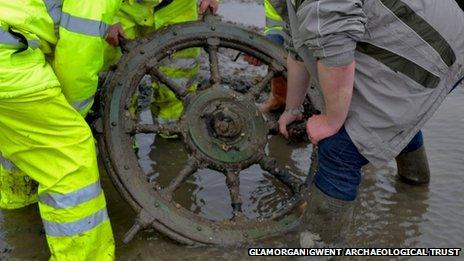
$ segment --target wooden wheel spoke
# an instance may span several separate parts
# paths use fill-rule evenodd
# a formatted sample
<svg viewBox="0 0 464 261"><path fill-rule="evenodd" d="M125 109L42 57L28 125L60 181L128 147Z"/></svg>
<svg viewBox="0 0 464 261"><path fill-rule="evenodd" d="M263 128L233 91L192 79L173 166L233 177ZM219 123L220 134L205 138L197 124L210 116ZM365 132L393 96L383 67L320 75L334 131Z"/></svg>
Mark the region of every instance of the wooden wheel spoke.
<svg viewBox="0 0 464 261"><path fill-rule="evenodd" d="M219 43L220 45L220 40L216 38L209 38L207 42L208 44L206 51L208 52L209 58L209 63L211 76L210 81L212 85L220 84L221 82L221 78L219 70L218 49Z"/></svg>
<svg viewBox="0 0 464 261"><path fill-rule="evenodd" d="M280 168L277 163L275 159L265 156L259 163L262 169L268 172L284 184L291 189L293 193L297 193L300 191L300 187L301 181L296 177L291 174L288 170Z"/></svg>
<svg viewBox="0 0 464 261"><path fill-rule="evenodd" d="M227 187L229 191L231 200L231 204L233 211L233 213L234 217L241 216L243 215L242 208L242 200L240 194L240 185L239 172L237 171L228 171L226 174L226 181Z"/></svg>
<svg viewBox="0 0 464 261"><path fill-rule="evenodd" d="M136 124L130 132L133 134L144 133L154 133L156 134L161 133L165 133L169 135L172 135L181 133L180 127L178 123L176 121L175 123L159 124Z"/></svg>
<svg viewBox="0 0 464 261"><path fill-rule="evenodd" d="M261 93L274 77L276 74L276 73L273 69L269 70L265 77L259 82L251 88L250 89L247 95L251 98L254 99L258 98Z"/></svg>
<svg viewBox="0 0 464 261"><path fill-rule="evenodd" d="M197 171L198 167L198 166L195 160L191 159L189 159L189 160L184 168L179 173L169 184L163 191L164 196L170 200L172 199L173 194L190 176Z"/></svg>
<svg viewBox="0 0 464 261"><path fill-rule="evenodd" d="M174 92L177 98L179 99L183 99L188 93L188 91L186 87L180 85L171 79L158 68L155 66L156 67L152 67L149 71L149 74L155 78L161 83L165 85Z"/></svg>

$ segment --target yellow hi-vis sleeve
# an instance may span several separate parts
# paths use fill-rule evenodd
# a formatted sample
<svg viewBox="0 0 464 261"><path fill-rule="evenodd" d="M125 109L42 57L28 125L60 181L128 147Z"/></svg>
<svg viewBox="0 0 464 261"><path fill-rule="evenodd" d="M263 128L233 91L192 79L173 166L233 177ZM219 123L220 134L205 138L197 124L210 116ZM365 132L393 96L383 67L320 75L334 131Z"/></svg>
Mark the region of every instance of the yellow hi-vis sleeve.
<svg viewBox="0 0 464 261"><path fill-rule="evenodd" d="M84 1L78 1L66 0L63 4L59 30L59 39L56 47L54 65L55 72L62 86L63 93L70 104L84 116L88 113L93 103L93 98L97 88L98 80L98 74L103 67L104 59L105 37L110 24L113 22L114 17L120 6L120 0Z"/></svg>

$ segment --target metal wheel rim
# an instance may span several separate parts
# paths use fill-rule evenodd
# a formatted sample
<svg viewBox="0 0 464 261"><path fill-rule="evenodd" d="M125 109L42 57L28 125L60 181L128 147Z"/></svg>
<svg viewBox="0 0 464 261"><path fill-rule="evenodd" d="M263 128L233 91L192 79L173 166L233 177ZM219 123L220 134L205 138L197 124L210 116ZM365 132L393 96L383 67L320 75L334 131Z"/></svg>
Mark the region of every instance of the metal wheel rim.
<svg viewBox="0 0 464 261"><path fill-rule="evenodd" d="M123 158L120 154L132 144L126 137L126 130L121 127L126 118L123 104L128 104L127 97L131 86L145 74L147 64L141 59L139 54L161 60L162 55L167 50L157 46L175 46L180 49L208 44L208 39L219 39L223 47L245 50L263 61L271 63L268 57L272 57L282 65L285 65L285 52L279 47L271 44L261 36L241 28L218 22L211 23L197 22L192 22L171 27L157 32L147 40L142 40L142 44L134 48L126 55L121 60L116 71L109 81L104 98L105 102L103 121L104 137L99 146L103 146L109 159L104 162L114 183L123 196L139 215L139 223L150 222L142 226L151 225L175 240L188 244L203 244L238 245L287 232L299 225L299 215L295 213L290 213L277 220L268 221L248 227L235 228L224 226L217 226L212 222L208 222L189 212L182 209L173 209L172 204L164 202L163 200L144 179L145 175L138 165L137 157L132 153ZM182 214L175 219L169 214L176 211ZM128 77L122 73L131 71ZM301 199L293 201L295 205L299 203ZM150 216L144 219L140 216Z"/></svg>

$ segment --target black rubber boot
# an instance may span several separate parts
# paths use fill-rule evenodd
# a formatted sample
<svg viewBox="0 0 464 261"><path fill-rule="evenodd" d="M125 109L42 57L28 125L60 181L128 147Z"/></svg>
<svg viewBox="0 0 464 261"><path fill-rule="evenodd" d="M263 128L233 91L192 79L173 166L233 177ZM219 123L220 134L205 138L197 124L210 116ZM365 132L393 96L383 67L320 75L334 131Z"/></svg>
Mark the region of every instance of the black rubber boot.
<svg viewBox="0 0 464 261"><path fill-rule="evenodd" d="M311 190L311 194L307 206L303 215L303 225L307 229L300 233L300 245L305 248L335 246L336 247L344 246L347 233L348 233L353 216L354 201L344 201L333 198L325 194L321 191L313 184Z"/></svg>
<svg viewBox="0 0 464 261"><path fill-rule="evenodd" d="M401 180L406 183L413 185L417 185L428 184L430 180L430 172L427 157L424 145L418 149L414 151L400 154L396 158L397 166L398 170L398 174Z"/></svg>

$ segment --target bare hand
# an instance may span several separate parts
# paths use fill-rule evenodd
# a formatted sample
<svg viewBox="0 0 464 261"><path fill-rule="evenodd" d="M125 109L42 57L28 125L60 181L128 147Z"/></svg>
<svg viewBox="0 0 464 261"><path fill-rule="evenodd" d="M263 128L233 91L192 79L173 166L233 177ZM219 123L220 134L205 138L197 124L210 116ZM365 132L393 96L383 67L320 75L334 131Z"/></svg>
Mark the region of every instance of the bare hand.
<svg viewBox="0 0 464 261"><path fill-rule="evenodd" d="M213 14L216 14L218 8L218 4L217 0L202 0L200 3L199 9L199 13L202 14L203 14L209 9L211 10Z"/></svg>
<svg viewBox="0 0 464 261"><path fill-rule="evenodd" d="M255 57L248 54L245 54L244 59L246 61L251 65L257 66L261 66L262 64L262 62L258 59Z"/></svg>
<svg viewBox="0 0 464 261"><path fill-rule="evenodd" d="M303 116L301 115L297 115L291 114L287 112L284 112L280 117L278 122L279 124L279 130L282 135L286 138L287 138L288 140L289 136L287 128L288 125L296 121L299 121L303 119Z"/></svg>
<svg viewBox="0 0 464 261"><path fill-rule="evenodd" d="M311 117L308 120L306 127L307 134L309 139L310 139L311 143L317 145L319 141L320 141L337 133L338 131L337 129L333 127L328 124L327 117L324 115L315 115Z"/></svg>
<svg viewBox="0 0 464 261"><path fill-rule="evenodd" d="M107 34L106 39L107 42L114 47L120 46L119 45L119 39L121 38L126 39L126 35L120 23L116 23L118 24L111 25L108 30Z"/></svg>

